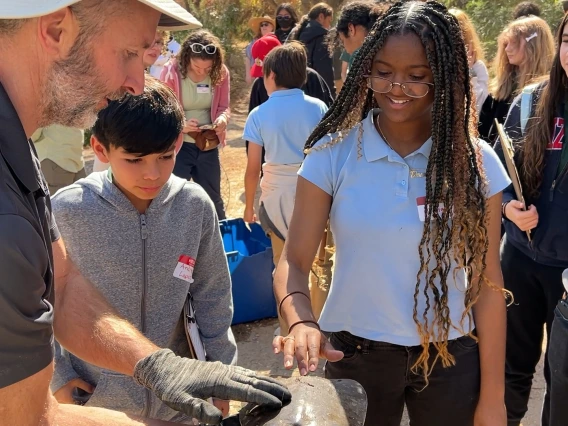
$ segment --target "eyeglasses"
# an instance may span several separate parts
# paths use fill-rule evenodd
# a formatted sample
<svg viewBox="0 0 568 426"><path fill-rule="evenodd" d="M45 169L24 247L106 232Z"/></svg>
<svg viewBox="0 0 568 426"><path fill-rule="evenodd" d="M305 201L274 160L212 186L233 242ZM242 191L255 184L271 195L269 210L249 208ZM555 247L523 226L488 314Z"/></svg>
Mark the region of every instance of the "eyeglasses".
<svg viewBox="0 0 568 426"><path fill-rule="evenodd" d="M275 18L279 21L287 21L291 20L291 16L285 15L279 15Z"/></svg>
<svg viewBox="0 0 568 426"><path fill-rule="evenodd" d="M368 88L374 92L384 94L390 92L396 84L399 86L405 95L414 98L421 98L425 96L429 93L431 87L435 87L433 83L415 82L409 82L397 83L382 77L367 75L363 76L368 79Z"/></svg>
<svg viewBox="0 0 568 426"><path fill-rule="evenodd" d="M198 54L204 52L207 54L212 55L216 53L217 49L217 48L214 44L205 45L198 43L191 43L190 46L193 53L197 53Z"/></svg>
<svg viewBox="0 0 568 426"><path fill-rule="evenodd" d="M272 24L268 22L262 22L260 25L261 28L264 27L272 26Z"/></svg>

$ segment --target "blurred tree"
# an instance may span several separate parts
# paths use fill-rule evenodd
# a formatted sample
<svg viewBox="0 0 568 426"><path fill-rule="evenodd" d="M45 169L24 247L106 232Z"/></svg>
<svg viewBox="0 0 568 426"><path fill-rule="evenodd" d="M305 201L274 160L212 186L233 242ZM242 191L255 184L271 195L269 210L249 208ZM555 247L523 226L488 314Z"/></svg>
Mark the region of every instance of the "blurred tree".
<svg viewBox="0 0 568 426"><path fill-rule="evenodd" d="M497 46L497 38L507 23L511 21L514 8L521 1L517 0L443 0L442 2L449 7L456 7L462 9L467 12L474 22L477 31L483 43L488 58L493 58L496 52ZM554 33L562 17L563 12L562 7L562 2L558 0L533 0L533 2L539 5L541 9L541 18L547 21L550 26Z"/></svg>

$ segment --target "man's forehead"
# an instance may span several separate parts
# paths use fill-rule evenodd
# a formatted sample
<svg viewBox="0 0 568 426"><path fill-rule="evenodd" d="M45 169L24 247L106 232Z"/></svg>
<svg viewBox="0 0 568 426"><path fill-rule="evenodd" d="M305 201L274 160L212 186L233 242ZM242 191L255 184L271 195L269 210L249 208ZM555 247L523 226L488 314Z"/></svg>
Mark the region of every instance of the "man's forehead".
<svg viewBox="0 0 568 426"><path fill-rule="evenodd" d="M107 37L120 40L131 48L141 48L146 49L153 45L156 33L157 24L160 16L160 13L135 1L133 10L125 12L107 21Z"/></svg>

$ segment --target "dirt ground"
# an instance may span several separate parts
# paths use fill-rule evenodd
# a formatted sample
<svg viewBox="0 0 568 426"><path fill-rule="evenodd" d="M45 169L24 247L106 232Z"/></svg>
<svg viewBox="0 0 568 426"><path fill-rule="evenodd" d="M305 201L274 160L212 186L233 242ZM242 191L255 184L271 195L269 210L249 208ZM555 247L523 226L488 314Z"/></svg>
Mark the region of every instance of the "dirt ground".
<svg viewBox="0 0 568 426"><path fill-rule="evenodd" d="M227 146L221 151L222 177L222 191L228 218L242 217L244 206L244 174L246 166L245 144L241 137L248 111L248 92L233 97L231 122L228 129ZM287 370L283 368L282 356L273 354L271 344L273 333L278 325L277 319L268 319L251 323L236 325L233 329L238 345L239 357L238 364L245 367L273 377L286 377L295 376L299 374L297 369ZM523 422L523 426L540 426L540 410L544 391L543 364L542 359L536 373L528 412ZM91 150L84 150L87 173L92 169L92 160L93 156ZM235 413L241 407L241 403L233 403L230 412ZM400 426L406 426L409 424L406 413ZM315 374L322 376L323 372L320 367Z"/></svg>

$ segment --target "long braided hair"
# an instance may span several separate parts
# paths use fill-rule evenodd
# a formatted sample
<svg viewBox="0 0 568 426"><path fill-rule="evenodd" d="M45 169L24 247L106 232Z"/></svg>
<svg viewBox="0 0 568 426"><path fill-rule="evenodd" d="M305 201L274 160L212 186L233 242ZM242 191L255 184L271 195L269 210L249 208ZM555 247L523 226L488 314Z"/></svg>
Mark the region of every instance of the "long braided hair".
<svg viewBox="0 0 568 426"><path fill-rule="evenodd" d="M394 4L373 26L359 52L337 99L308 139L305 148L306 154L341 142L343 135L357 125L359 133L359 152L361 152L362 126L360 122L377 104L364 76L370 72L375 56L390 36L413 33L422 41L434 79L434 102L432 108L432 146L426 173L426 218L421 241L418 251L420 263L414 294L413 318L420 336L423 350L412 371L422 371L426 380L434 363L440 359L445 367L453 365L455 360L448 350L448 337L451 329L455 328L471 335L473 322L472 309L479 297L482 282L497 288L484 277L488 244L486 217L486 179L482 169L480 148L474 141L477 131L472 112L472 97L467 54L459 24L443 5L434 1L422 2L414 1ZM448 280L460 270L465 271L467 282L463 315L459 324L452 324L448 304ZM430 342L437 350L435 361L429 366L429 352ZM330 142L313 146L328 134L333 134ZM419 312L419 298L425 298L425 308ZM469 330L464 330L465 319L469 320ZM438 213L439 204L446 206L442 213Z"/></svg>

